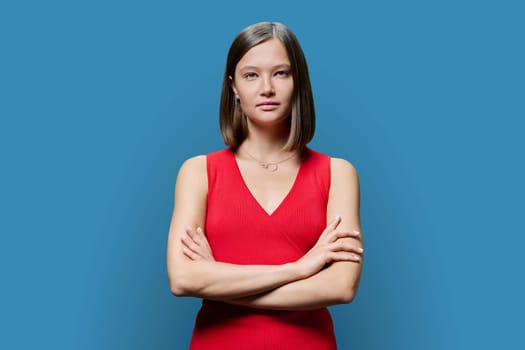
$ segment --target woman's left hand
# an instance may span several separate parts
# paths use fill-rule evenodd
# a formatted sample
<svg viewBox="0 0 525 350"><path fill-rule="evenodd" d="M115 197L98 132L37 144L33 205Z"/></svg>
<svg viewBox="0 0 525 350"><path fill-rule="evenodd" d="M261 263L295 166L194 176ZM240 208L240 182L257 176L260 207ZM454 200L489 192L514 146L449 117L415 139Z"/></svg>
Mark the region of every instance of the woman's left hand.
<svg viewBox="0 0 525 350"><path fill-rule="evenodd" d="M194 231L192 227L188 227L185 231L187 233L181 236L181 240L183 245L183 252L186 256L192 260L198 260L215 261L212 251L207 240L206 236L203 231L200 227Z"/></svg>

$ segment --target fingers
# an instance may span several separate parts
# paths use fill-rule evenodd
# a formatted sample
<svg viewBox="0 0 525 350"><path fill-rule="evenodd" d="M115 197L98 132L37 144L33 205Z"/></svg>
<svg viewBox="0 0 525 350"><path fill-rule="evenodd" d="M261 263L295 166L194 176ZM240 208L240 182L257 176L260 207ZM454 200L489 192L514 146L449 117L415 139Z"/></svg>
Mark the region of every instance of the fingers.
<svg viewBox="0 0 525 350"><path fill-rule="evenodd" d="M193 227L187 226L189 227L186 227L185 231L192 240L194 239L195 233L192 228Z"/></svg>
<svg viewBox="0 0 525 350"><path fill-rule="evenodd" d="M185 247L191 250L196 252L199 250L200 246L194 242L190 237L189 239L186 235L182 235L181 237L181 241Z"/></svg>
<svg viewBox="0 0 525 350"><path fill-rule="evenodd" d="M331 262L342 261L361 262L362 258L361 256L357 254L344 251L340 251L336 252L332 252L329 256Z"/></svg>
<svg viewBox="0 0 525 350"><path fill-rule="evenodd" d="M356 245L351 242L344 240L339 240L337 239L330 244L330 250L329 257L337 261L350 261L359 262L362 260L362 256L364 252L363 248ZM347 237L355 237L356 232L340 232L339 234L333 235L340 238Z"/></svg>
<svg viewBox="0 0 525 350"><path fill-rule="evenodd" d="M204 233L200 227L199 226L195 232L191 227L187 227L185 231L190 239L197 245L202 247L207 245L207 240L204 234Z"/></svg>
<svg viewBox="0 0 525 350"><path fill-rule="evenodd" d="M338 215L332 219L328 224L324 231L322 233L320 237L320 238L324 237L334 231L340 223L341 221L341 217Z"/></svg>
<svg viewBox="0 0 525 350"><path fill-rule="evenodd" d="M328 227L332 229L333 230L339 225L342 219L341 218L339 215L335 215L337 216L329 223Z"/></svg>
<svg viewBox="0 0 525 350"><path fill-rule="evenodd" d="M203 258L202 254L202 250L203 250L194 240L189 237L185 235L182 235L180 239L183 245L183 253L191 259L194 260L202 259Z"/></svg>
<svg viewBox="0 0 525 350"><path fill-rule="evenodd" d="M202 229L203 228L198 227L197 230L197 244L204 247L209 247L209 244L207 238Z"/></svg>
<svg viewBox="0 0 525 350"><path fill-rule="evenodd" d="M184 255L185 255L192 260L200 260L201 258L201 256L197 254L188 248L187 247L183 247L183 251Z"/></svg>
<svg viewBox="0 0 525 350"><path fill-rule="evenodd" d="M200 228L197 228L197 232L193 231L194 230L190 227L187 227L186 230L185 230L191 240L198 245L200 245L200 238L198 233Z"/></svg>
<svg viewBox="0 0 525 350"><path fill-rule="evenodd" d="M333 246L332 251L341 251L353 253L360 255L364 254L364 249L351 243L342 241L338 241L338 242L333 243Z"/></svg>
<svg viewBox="0 0 525 350"><path fill-rule="evenodd" d="M207 260L214 261L214 257L206 237L202 229L198 227L195 232L190 226L185 229L186 234L182 234L180 238L183 245L183 253L188 257L193 260Z"/></svg>
<svg viewBox="0 0 525 350"><path fill-rule="evenodd" d="M185 235L181 235L181 241L183 245L183 254L185 255L192 260L198 260L202 258L197 252L198 252L199 246L190 238Z"/></svg>
<svg viewBox="0 0 525 350"><path fill-rule="evenodd" d="M360 233L357 229L352 231L336 231L332 232L328 240L331 243L336 241L340 238L345 238L347 237L360 239Z"/></svg>

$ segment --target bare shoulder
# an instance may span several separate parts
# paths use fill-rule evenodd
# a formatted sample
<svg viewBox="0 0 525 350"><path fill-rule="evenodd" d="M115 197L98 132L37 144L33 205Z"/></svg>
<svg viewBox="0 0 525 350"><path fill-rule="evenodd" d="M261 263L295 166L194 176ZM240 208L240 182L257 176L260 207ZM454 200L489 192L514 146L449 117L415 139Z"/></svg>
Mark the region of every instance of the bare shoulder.
<svg viewBox="0 0 525 350"><path fill-rule="evenodd" d="M199 155L187 159L183 163L179 171L179 177L181 174L188 175L193 175L198 176L198 175L206 172L206 155Z"/></svg>
<svg viewBox="0 0 525 350"><path fill-rule="evenodd" d="M177 178L177 188L184 187L189 187L195 190L207 190L207 177L206 156L202 155L198 155L190 158L185 161L180 168Z"/></svg>
<svg viewBox="0 0 525 350"><path fill-rule="evenodd" d="M357 171L353 164L346 160L341 158L331 158L331 174L332 180L337 182L341 181L346 182L350 181L354 182L358 180L358 176Z"/></svg>

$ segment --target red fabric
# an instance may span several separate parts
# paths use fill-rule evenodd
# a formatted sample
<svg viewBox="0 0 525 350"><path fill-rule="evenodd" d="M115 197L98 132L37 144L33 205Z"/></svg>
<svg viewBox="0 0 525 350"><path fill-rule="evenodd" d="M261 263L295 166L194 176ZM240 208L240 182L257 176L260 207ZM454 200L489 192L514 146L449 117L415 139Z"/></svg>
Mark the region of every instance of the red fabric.
<svg viewBox="0 0 525 350"><path fill-rule="evenodd" d="M247 187L242 177L233 152L229 148L207 155L208 188L206 232L216 260L236 264L281 264L295 261L304 255L315 243L326 225L326 208L330 183L330 158L307 148L303 160L292 188L278 208L270 215L260 206ZM190 348L194 350L233 350L237 349L256 350L269 349L334 350L336 346L331 317L326 308L304 311L288 311L262 310L232 305L216 301L204 300L197 317Z"/></svg>

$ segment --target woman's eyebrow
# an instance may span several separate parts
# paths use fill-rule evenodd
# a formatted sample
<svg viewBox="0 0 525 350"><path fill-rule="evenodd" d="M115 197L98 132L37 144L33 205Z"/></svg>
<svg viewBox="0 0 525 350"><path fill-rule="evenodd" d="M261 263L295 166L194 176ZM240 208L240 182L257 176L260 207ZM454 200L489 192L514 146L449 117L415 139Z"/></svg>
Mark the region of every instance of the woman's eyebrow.
<svg viewBox="0 0 525 350"><path fill-rule="evenodd" d="M291 65L289 64L281 64L277 65L273 68L276 69L290 69L291 67Z"/></svg>
<svg viewBox="0 0 525 350"><path fill-rule="evenodd" d="M244 66L239 69L240 71L241 72L249 70L257 70L258 68L259 67L251 66Z"/></svg>
<svg viewBox="0 0 525 350"><path fill-rule="evenodd" d="M292 65L284 63L283 64L279 64L272 67L273 70L278 69L290 69ZM239 69L240 72L256 70L260 69L260 67L254 66L244 66Z"/></svg>

